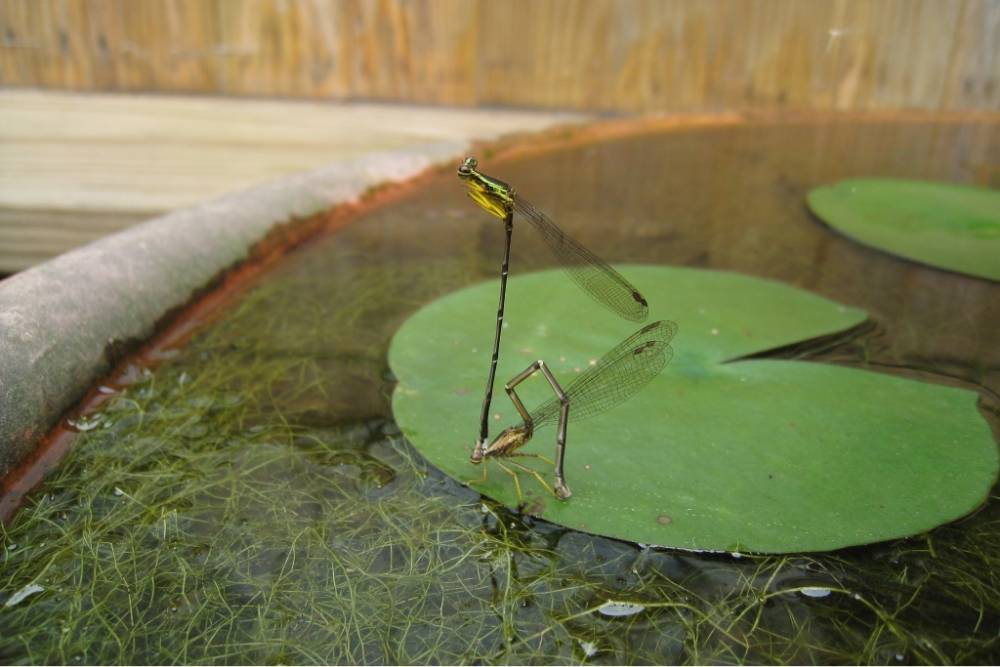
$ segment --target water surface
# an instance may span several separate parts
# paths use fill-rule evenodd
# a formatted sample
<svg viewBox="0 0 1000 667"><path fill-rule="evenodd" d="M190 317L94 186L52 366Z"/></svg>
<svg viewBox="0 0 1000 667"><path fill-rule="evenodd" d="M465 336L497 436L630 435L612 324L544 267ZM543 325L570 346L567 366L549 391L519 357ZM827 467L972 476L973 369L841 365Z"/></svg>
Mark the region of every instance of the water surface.
<svg viewBox="0 0 1000 667"><path fill-rule="evenodd" d="M990 662L998 658L1000 517L995 496L973 516L920 537L826 554L777 557L717 555L658 550L591 536L513 514L428 467L400 435L388 408L394 380L386 364L387 343L402 321L424 303L478 280L496 280L502 249L503 227L465 199L460 183L448 172L402 201L366 214L348 227L299 249L154 371L134 370L135 382L89 419L66 463L4 530L3 593L37 582L46 590L0 612L0 656L5 662L170 663L429 663ZM724 269L773 278L868 311L875 324L857 337L829 348L806 345L780 353L926 378L980 391L982 414L1000 434L1000 285L907 262L847 240L812 218L803 201L809 188L844 178L879 176L1000 186L1000 137L991 124L845 122L767 124L652 133L499 162L480 156L483 170L506 181L606 259ZM527 225L515 230L512 273L548 267L552 259ZM606 616L597 609L609 600L643 605L638 613ZM470 438L476 435L478 414L468 415Z"/></svg>

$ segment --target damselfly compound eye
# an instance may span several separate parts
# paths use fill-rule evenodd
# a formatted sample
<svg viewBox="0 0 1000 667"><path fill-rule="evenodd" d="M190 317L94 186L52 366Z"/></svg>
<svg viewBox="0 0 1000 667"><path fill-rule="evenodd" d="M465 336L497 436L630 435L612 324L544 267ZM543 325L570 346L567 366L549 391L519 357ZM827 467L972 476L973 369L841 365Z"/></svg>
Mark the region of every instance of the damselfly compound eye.
<svg viewBox="0 0 1000 667"><path fill-rule="evenodd" d="M459 168L458 170L459 174L468 175L477 167L478 163L476 159L472 157L467 157Z"/></svg>

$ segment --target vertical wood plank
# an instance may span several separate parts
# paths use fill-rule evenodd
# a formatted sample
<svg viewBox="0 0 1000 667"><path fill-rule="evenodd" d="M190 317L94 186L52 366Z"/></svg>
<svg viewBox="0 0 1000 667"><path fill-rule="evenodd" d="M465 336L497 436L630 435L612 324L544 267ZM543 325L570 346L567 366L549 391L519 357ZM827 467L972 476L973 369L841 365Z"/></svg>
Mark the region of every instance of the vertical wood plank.
<svg viewBox="0 0 1000 667"><path fill-rule="evenodd" d="M1000 0L629 0L407 0L3 0L0 4L0 85L99 90L162 90L244 95L386 100L463 105L504 105L622 111L700 111L769 108L861 110L894 108L995 110L1000 106Z"/></svg>

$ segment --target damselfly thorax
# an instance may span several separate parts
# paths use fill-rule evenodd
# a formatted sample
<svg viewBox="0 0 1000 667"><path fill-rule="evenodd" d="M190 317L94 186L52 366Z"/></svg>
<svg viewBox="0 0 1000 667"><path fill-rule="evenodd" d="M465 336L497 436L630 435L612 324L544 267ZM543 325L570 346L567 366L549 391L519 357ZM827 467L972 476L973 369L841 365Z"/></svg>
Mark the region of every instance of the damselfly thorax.
<svg viewBox="0 0 1000 667"><path fill-rule="evenodd" d="M509 184L481 173L476 170L478 163L475 158L467 157L458 170L458 175L465 183L467 187L467 195L481 207L490 213L502 219L506 217L513 211L514 203L514 190Z"/></svg>

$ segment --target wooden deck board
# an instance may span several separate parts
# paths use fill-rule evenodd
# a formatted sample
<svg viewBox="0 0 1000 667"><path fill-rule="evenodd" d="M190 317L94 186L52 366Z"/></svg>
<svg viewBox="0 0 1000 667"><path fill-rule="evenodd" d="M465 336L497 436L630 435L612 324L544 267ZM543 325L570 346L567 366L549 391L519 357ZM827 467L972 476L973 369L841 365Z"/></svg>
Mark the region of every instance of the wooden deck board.
<svg viewBox="0 0 1000 667"><path fill-rule="evenodd" d="M541 112L489 111L394 105L355 104L150 95L103 95L4 90L0 92L0 273L17 271L105 234L173 209L189 206L232 191L376 151L402 148L442 141L486 139L513 132L530 131L586 118L582 115Z"/></svg>

